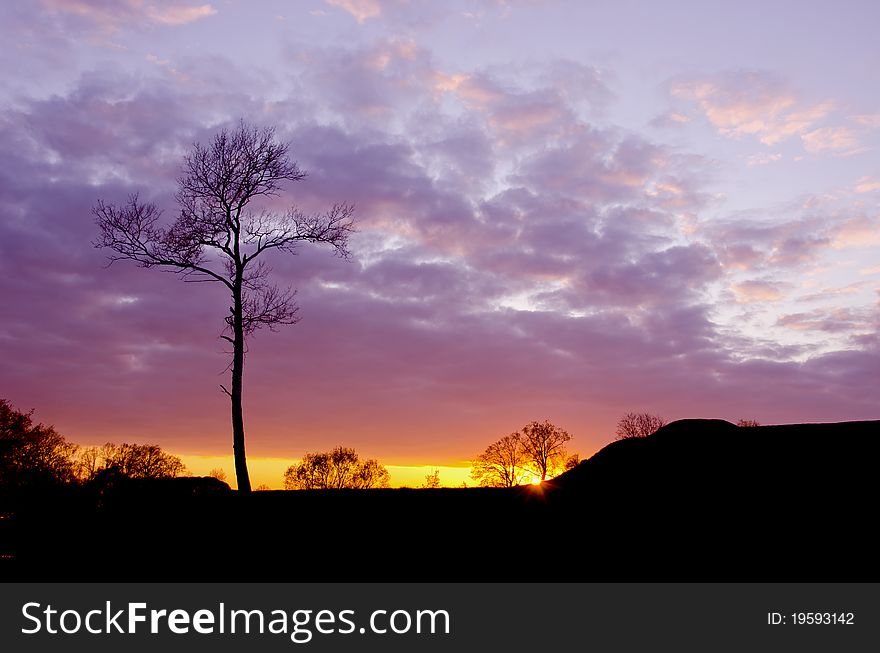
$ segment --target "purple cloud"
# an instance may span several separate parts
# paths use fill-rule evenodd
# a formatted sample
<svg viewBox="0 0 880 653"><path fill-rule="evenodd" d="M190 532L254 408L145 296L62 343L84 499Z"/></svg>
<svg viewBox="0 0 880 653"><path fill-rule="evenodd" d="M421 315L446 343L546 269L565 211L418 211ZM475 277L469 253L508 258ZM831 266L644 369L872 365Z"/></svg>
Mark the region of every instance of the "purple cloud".
<svg viewBox="0 0 880 653"><path fill-rule="evenodd" d="M277 281L297 287L303 320L297 327L251 340L247 367L249 447L257 455L293 456L339 442L377 452L390 463L432 460L454 463L473 455L487 440L532 419L551 418L577 434L584 452L607 442L617 416L631 409L657 410L670 418L691 416L752 417L766 421L876 417L877 399L866 389L879 364L871 314L776 310L778 328L852 334L856 350L813 355L797 343L764 341L718 324L724 291L773 304L789 288L776 274L806 269L834 249L853 246L876 226L873 213L787 206L768 220L715 213L710 160L610 123L600 117L615 97L606 73L569 59L517 66L463 65L415 42L385 34L346 46L297 44L284 50L284 66L269 72L219 55L175 53L173 67L142 64L148 72L95 67L56 92L24 94L2 112L0 150L7 164L0 171L0 288L7 305L0 331L1 383L23 409L32 406L72 438L89 444L109 439L151 440L181 452L225 452L228 444L222 342L223 292L121 264L105 270L103 254L90 246L96 234L89 211L97 199L119 200L137 189L174 215L173 189L182 152L240 117L276 126L309 177L267 205L281 209L293 201L308 211L342 199L356 203L359 231L353 242L353 261L341 261L320 250L303 248L296 257L271 259ZM772 80L735 78L704 92L691 79L679 99L694 102L728 134L768 137L790 127L809 101L789 97ZM90 13L62 18L118 26L152 20L143 5L84 3ZM357 31L372 30L392 5L351 2L342 8L363 17ZM770 128L751 125L761 111L774 118Z"/></svg>

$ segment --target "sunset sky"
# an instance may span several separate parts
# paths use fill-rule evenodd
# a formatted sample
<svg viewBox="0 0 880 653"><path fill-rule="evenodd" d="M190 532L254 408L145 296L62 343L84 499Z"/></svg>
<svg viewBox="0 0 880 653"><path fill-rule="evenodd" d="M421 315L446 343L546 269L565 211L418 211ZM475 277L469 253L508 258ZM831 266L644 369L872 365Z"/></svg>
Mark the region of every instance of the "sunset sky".
<svg viewBox="0 0 880 653"><path fill-rule="evenodd" d="M880 74L880 3L849 1L634 2L347 0L248 2L241 0L44 0L0 5L0 156L0 395L78 443L151 442L182 456L196 473L221 465L233 477L222 328L228 302L221 286L182 283L172 275L119 262L107 270L90 209L99 198L118 202L136 190L174 216L174 191L182 154L240 119L275 127L309 178L288 186L285 200L312 211L342 199L356 204L358 227L349 262L315 246L270 259L277 282L297 287L302 323L251 339L245 374L245 422L253 482L279 486L282 468L305 452L347 445L390 466L393 484L417 484L431 465L448 484L466 479L468 464L487 444L533 420L549 419L573 434L572 449L587 457L612 439L615 421L626 411L655 411L669 420L688 417L749 418L765 423L880 418Z"/></svg>

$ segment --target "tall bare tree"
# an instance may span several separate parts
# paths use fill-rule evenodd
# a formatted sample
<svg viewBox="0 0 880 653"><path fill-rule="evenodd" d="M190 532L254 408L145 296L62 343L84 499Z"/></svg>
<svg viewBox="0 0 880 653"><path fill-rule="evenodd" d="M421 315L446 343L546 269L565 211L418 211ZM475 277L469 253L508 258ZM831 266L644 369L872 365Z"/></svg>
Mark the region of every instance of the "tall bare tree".
<svg viewBox="0 0 880 653"><path fill-rule="evenodd" d="M113 250L110 260L131 260L146 268L166 268L181 274L185 281L207 281L222 284L229 291L231 305L225 320L228 331L220 336L231 344L231 389L221 386L230 399L235 469L239 491L251 491L245 452L245 434L242 407L242 385L247 336L263 326L273 329L298 322L294 290L278 287L269 281L270 269L260 257L270 249L292 254L302 242L329 244L339 256L348 257L347 241L353 230L353 206L338 202L324 213L306 214L294 207L281 214L256 206L259 201L280 194L284 183L303 180L307 174L289 159L288 145L277 139L273 128L260 129L242 122L233 130L222 129L207 148L196 142L184 159L183 172L178 181L176 199L181 212L169 226L160 224L161 211L155 204L142 202L136 194L120 207L101 201L92 209L101 233L94 245Z"/></svg>
<svg viewBox="0 0 880 653"><path fill-rule="evenodd" d="M548 421L540 422L535 421L524 426L520 432L520 439L522 443L524 454L542 481L547 479L548 473L552 473L563 467L566 456L565 444L573 437L566 431L557 427Z"/></svg>
<svg viewBox="0 0 880 653"><path fill-rule="evenodd" d="M647 413L634 413L630 412L621 417L616 428L616 436L617 440L643 437L647 437L663 427L666 423L665 419L658 415Z"/></svg>

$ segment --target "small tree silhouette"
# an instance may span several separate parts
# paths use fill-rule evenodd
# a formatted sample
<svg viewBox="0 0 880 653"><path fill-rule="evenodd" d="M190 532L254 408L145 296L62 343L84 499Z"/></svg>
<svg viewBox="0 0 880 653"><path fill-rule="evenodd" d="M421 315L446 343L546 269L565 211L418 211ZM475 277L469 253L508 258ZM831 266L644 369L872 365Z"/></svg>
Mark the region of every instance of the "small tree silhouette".
<svg viewBox="0 0 880 653"><path fill-rule="evenodd" d="M524 465L527 459L519 434L515 432L505 436L488 446L484 452L477 457L473 464L471 476L478 484L484 487L514 487L522 481Z"/></svg>
<svg viewBox="0 0 880 653"><path fill-rule="evenodd" d="M222 129L207 148L197 142L185 159L176 197L181 213L169 227L160 225L161 210L154 204L141 202L136 193L121 207L100 200L92 210L101 233L94 246L114 250L109 260L133 260L143 268L160 267L182 274L185 281L204 281L220 283L228 290L231 304L225 321L230 333L220 336L231 344L231 389L221 386L230 399L235 470L239 491L249 492L251 488L246 461L242 393L246 337L262 327L273 329L298 322L294 290L282 289L269 282L270 269L260 257L272 249L292 255L301 242L329 244L342 257L348 257L347 242L353 230L353 206L344 203L336 204L324 213L307 215L294 206L284 213L253 209L252 202L281 194L282 183L300 181L307 176L288 156L288 145L277 140L273 128L258 129L242 121L235 130Z"/></svg>
<svg viewBox="0 0 880 653"><path fill-rule="evenodd" d="M424 483L421 488L430 489L436 489L440 487L440 469L434 469L431 473L426 474Z"/></svg>
<svg viewBox="0 0 880 653"><path fill-rule="evenodd" d="M525 456L542 481L547 479L548 474L552 474L564 464L566 454L565 445L572 437L568 432L557 427L548 421L542 422L532 422L523 427L519 434Z"/></svg>
<svg viewBox="0 0 880 653"><path fill-rule="evenodd" d="M222 468L213 468L208 472L207 476L213 478L222 482L227 482L227 476L225 472Z"/></svg>
<svg viewBox="0 0 880 653"><path fill-rule="evenodd" d="M82 481L89 481L108 470L113 470L116 474L130 478L173 478L184 474L186 469L180 458L164 451L157 445L145 444L147 445L124 443L120 445L113 443L107 443L99 447L90 447L81 449L74 459L78 478Z"/></svg>
<svg viewBox="0 0 880 653"><path fill-rule="evenodd" d="M285 490L308 489L365 489L389 486L390 475L385 468L374 459L361 460L355 449L344 447L337 447L329 452L306 453L300 463L288 467L283 476Z"/></svg>
<svg viewBox="0 0 880 653"><path fill-rule="evenodd" d="M631 412L624 415L618 422L616 430L616 439L620 440L623 439L646 437L654 433L664 426L666 422L663 418L658 415L647 413L633 413Z"/></svg>

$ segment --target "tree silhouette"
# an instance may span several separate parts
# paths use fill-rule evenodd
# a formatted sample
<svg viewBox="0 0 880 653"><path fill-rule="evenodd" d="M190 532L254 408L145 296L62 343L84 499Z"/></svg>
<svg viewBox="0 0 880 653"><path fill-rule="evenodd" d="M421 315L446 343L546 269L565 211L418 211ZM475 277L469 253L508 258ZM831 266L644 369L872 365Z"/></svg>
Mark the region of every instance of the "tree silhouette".
<svg viewBox="0 0 880 653"><path fill-rule="evenodd" d="M71 459L78 449L77 445L69 442L53 428L33 421L33 411L25 413L17 410L5 399L0 399L0 486L18 488L49 484L68 482L74 479L75 468Z"/></svg>
<svg viewBox="0 0 880 653"><path fill-rule="evenodd" d="M527 460L523 447L523 443L518 433L512 433L489 445L484 452L477 457L473 464L471 477L483 487L513 487L521 483L523 472L523 467Z"/></svg>
<svg viewBox="0 0 880 653"><path fill-rule="evenodd" d="M658 415L647 413L634 413L630 412L621 417L616 428L616 439L620 440L633 438L646 437L652 434L664 426L666 422L663 418Z"/></svg>
<svg viewBox="0 0 880 653"><path fill-rule="evenodd" d="M344 447L337 447L329 452L306 453L299 464L292 465L284 472L284 486L285 490L306 489L367 489L377 487L388 487L390 475L385 468L374 459L361 460L355 449Z"/></svg>
<svg viewBox="0 0 880 653"><path fill-rule="evenodd" d="M760 422L756 420L752 419L740 419L736 422L736 426L746 428L751 428L760 426Z"/></svg>
<svg viewBox="0 0 880 653"><path fill-rule="evenodd" d="M270 268L259 257L270 249L292 254L301 242L330 244L340 256L348 257L347 242L353 230L353 206L344 203L336 204L324 213L307 215L294 206L282 214L254 208L252 202L279 195L284 182L302 181L306 175L288 156L288 144L278 141L272 128L258 129L242 121L235 130L222 129L207 148L196 142L184 159L183 172L178 181L176 199L181 212L174 222L164 227L160 223L161 211L155 204L141 202L136 194L120 207L100 200L92 210L101 233L94 246L114 250L109 260L132 260L144 268L161 267L180 273L186 281L208 281L222 284L229 291L231 303L225 321L229 332L220 336L231 344L231 389L221 386L230 399L235 471L239 490L248 493L251 489L246 460L242 397L243 371L247 336L263 326L273 329L298 322L295 292L269 283Z"/></svg>
<svg viewBox="0 0 880 653"><path fill-rule="evenodd" d="M524 426L521 431L514 432L489 445L484 452L477 457L472 466L471 477L483 487L512 487L528 481L537 476L542 482L566 466L565 444L573 438L569 433L555 426L549 421L540 422L534 421Z"/></svg>
<svg viewBox="0 0 880 653"><path fill-rule="evenodd" d="M389 487L390 479L390 475L386 468L374 459L368 459L359 463L355 472L352 487L356 489L384 488Z"/></svg>
<svg viewBox="0 0 880 653"><path fill-rule="evenodd" d="M523 427L519 434L522 445L524 455L542 481L551 473L562 467L566 456L565 445L572 437L568 432L555 426L547 420L543 422L532 422Z"/></svg>
<svg viewBox="0 0 880 653"><path fill-rule="evenodd" d="M207 476L223 482L227 482L227 476L223 468L213 468L208 472Z"/></svg>
<svg viewBox="0 0 880 653"><path fill-rule="evenodd" d="M425 483L420 487L427 489L435 489L440 488L440 469L435 469L432 471L425 475Z"/></svg>
<svg viewBox="0 0 880 653"><path fill-rule="evenodd" d="M157 445L145 445L124 443L120 445L113 443L107 443L100 447L90 447L81 449L75 459L77 477L82 481L90 481L106 470L110 470L124 477L148 479L177 477L185 472L185 467L180 458L164 451Z"/></svg>

